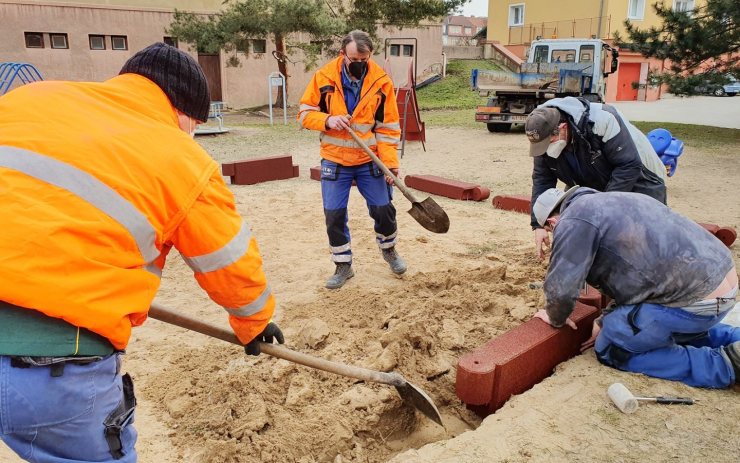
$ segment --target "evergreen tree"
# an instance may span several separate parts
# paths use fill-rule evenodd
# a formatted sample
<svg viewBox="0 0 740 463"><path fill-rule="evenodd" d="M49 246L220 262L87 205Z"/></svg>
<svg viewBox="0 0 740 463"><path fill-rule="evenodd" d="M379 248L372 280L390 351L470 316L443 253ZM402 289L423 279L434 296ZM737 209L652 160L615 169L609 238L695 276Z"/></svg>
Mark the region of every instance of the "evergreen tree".
<svg viewBox="0 0 740 463"><path fill-rule="evenodd" d="M438 20L470 0L242 0L236 1L226 0L224 9L218 13L206 16L177 10L167 33L183 41L195 44L199 52L216 53L222 50L229 52L237 50L243 51L245 42L251 39L271 39L275 44L276 50L273 54L277 61L279 70L286 78L287 87L288 75L286 62L300 50L304 53L300 58L308 70L316 65L323 47L335 45L338 39L351 30L360 28L375 38L379 24L401 27L413 27L425 20ZM310 43L292 42L295 33L305 33L311 36ZM226 64L233 66L240 64L235 52ZM280 91L276 105L282 106L282 95Z"/></svg>
<svg viewBox="0 0 740 463"><path fill-rule="evenodd" d="M720 84L728 82L730 75L740 78L740 0L706 0L706 3L690 11L674 11L672 1L654 3L653 8L662 21L662 25L644 30L640 30L629 20L625 21L628 39L624 40L616 33L615 38L619 46L637 51L645 56L669 60L669 67L661 73L651 69L649 77L650 83L656 85L667 83L671 92L677 94L695 94L697 86L710 82Z"/></svg>

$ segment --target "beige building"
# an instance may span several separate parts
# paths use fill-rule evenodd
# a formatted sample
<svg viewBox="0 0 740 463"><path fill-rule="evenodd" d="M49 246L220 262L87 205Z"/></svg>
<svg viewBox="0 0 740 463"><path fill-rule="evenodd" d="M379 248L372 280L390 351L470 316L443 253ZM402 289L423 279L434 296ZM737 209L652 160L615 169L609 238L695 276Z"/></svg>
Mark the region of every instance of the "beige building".
<svg viewBox="0 0 740 463"><path fill-rule="evenodd" d="M187 51L197 58L206 72L214 101L224 101L228 107L239 108L259 106L268 103L269 74L277 71L277 63L271 52L276 48L270 40L251 40L248 53L236 52L213 55L200 54L187 44L179 43L165 32L172 20L175 8L204 14L216 12L223 6L221 0L78 0L74 2L55 0L0 0L0 62L30 63L38 69L46 80L102 81L116 75L125 61L137 51L155 42L164 41ZM384 28L379 31L384 47L373 58L388 69L396 85L405 85L410 64L419 75L442 60L442 23L404 29ZM287 62L289 78L289 104L296 104L314 71L306 72L299 53ZM239 66L228 66L234 53L240 62ZM325 55L321 63L333 58ZM302 40L299 35L291 40Z"/></svg>

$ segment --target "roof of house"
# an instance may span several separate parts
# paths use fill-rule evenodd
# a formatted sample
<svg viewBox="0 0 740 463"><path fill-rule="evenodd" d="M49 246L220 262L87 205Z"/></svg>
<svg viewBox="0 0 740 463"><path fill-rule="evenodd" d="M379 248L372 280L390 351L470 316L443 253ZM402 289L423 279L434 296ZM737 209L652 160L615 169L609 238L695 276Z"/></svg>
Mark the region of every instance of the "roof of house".
<svg viewBox="0 0 740 463"><path fill-rule="evenodd" d="M484 27L487 25L487 17L479 17L457 16L448 16L445 20L447 24L453 25Z"/></svg>
<svg viewBox="0 0 740 463"><path fill-rule="evenodd" d="M487 27L487 18L483 17L454 16L453 16L449 16L445 18L445 25L461 26L461 33L449 33L448 29L448 35L457 36L471 36L475 35L479 28ZM464 33L466 27L471 27L471 33L467 34Z"/></svg>

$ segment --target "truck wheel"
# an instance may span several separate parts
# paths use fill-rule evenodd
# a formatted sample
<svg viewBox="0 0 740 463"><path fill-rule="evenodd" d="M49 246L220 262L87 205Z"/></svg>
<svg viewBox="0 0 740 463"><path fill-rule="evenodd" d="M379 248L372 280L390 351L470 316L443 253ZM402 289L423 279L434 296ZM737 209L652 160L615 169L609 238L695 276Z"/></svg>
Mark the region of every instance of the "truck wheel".
<svg viewBox="0 0 740 463"><path fill-rule="evenodd" d="M512 124L505 124L487 123L487 127L490 133L491 132L500 132L502 133L509 132L510 129Z"/></svg>

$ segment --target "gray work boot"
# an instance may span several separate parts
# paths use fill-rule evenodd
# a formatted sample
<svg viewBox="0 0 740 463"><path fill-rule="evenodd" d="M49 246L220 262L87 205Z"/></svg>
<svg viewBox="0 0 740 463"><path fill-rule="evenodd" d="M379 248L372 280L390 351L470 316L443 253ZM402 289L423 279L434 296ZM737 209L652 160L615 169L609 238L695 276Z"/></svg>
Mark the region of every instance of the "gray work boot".
<svg viewBox="0 0 740 463"><path fill-rule="evenodd" d="M394 274L400 275L406 272L407 266L404 260L403 260L395 249L395 246L387 249L382 249L382 254L384 259L389 265Z"/></svg>
<svg viewBox="0 0 740 463"><path fill-rule="evenodd" d="M346 281L354 276L354 272L350 263L337 263L335 273L327 280L326 284L326 288L331 289L337 289L342 287L346 282Z"/></svg>

